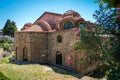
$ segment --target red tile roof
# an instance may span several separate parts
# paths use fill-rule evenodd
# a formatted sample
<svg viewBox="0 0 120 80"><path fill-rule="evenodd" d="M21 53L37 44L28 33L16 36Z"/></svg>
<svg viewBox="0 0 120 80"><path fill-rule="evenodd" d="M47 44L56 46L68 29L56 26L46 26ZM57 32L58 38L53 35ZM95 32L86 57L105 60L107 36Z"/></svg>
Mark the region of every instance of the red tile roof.
<svg viewBox="0 0 120 80"><path fill-rule="evenodd" d="M80 14L78 12L71 10L67 10L69 11L66 11L63 15L61 14L49 12L44 12L33 24L31 23L26 23L21 30L28 31L54 31L58 29L57 22L57 21L59 18L63 18L67 16L71 16L75 18L81 18Z"/></svg>
<svg viewBox="0 0 120 80"><path fill-rule="evenodd" d="M25 30L30 28L32 25L32 23L28 23L24 24L23 28L20 30Z"/></svg>
<svg viewBox="0 0 120 80"><path fill-rule="evenodd" d="M81 18L80 14L78 12L71 10L69 10L65 12L62 16L63 18L67 16L71 16L75 18Z"/></svg>
<svg viewBox="0 0 120 80"><path fill-rule="evenodd" d="M42 33L43 29L38 25L34 25L32 26L27 30L25 31L41 31Z"/></svg>
<svg viewBox="0 0 120 80"><path fill-rule="evenodd" d="M46 13L42 13L44 14L38 18L33 24L35 24L41 21L45 21L50 25L52 30L57 29L56 23L58 19L63 15L61 14L54 13L50 12L44 12Z"/></svg>

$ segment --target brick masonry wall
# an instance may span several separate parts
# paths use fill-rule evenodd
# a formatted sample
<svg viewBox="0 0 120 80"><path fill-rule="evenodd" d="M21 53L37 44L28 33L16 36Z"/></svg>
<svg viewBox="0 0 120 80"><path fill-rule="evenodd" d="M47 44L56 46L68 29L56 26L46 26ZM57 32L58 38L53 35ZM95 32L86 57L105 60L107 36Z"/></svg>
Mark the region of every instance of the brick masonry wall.
<svg viewBox="0 0 120 80"><path fill-rule="evenodd" d="M47 57L48 55L47 54L48 40L48 33L46 32L32 32L34 33L30 33L30 41L31 55L31 60L33 61L46 62L48 61Z"/></svg>
<svg viewBox="0 0 120 80"><path fill-rule="evenodd" d="M76 29L74 28L75 29L65 30L61 30L56 32L52 32L48 34L48 46L49 44L48 49L49 61L52 63L56 64L56 55L57 51L60 51L62 55L62 62L63 66L68 66L66 67L74 68L74 65L70 64L70 62L66 59L68 58L70 49L69 44L73 41L75 40L75 35ZM57 37L60 35L62 38L62 42L57 42Z"/></svg>
<svg viewBox="0 0 120 80"><path fill-rule="evenodd" d="M49 61L49 63L53 63L56 64L56 52L59 51L62 53L62 57L63 61L62 59L63 66L65 66L69 67L74 68L74 65L70 64L70 62L66 59L68 58L70 49L69 44L73 41L75 40L75 35L76 29L74 28L75 29L66 30L62 30L54 32L19 32L15 33L15 46L17 49L16 53L17 51L18 55L17 53L17 59L21 61L23 60L23 48L26 47L27 49L27 53L28 61L32 62L36 61L40 61L45 62ZM60 35L62 38L62 42L57 42L57 37Z"/></svg>
<svg viewBox="0 0 120 80"><path fill-rule="evenodd" d="M84 74L91 71L95 69L95 66L91 65L90 66L83 69L83 68L80 66L84 64L80 64L78 65L77 63L73 64L69 64L71 63L66 59L69 57L69 53L70 49L69 44L74 41L75 41L76 37L75 35L76 29L77 28L71 28L73 29L60 30L53 32L22 32L24 31L16 32L15 35L15 48L17 56L16 55L17 60L22 61L23 61L23 48L25 48L26 46L27 52L27 58L29 62L47 62L51 63L56 64L56 54L58 50L62 55L62 65L67 67L75 69L79 72ZM57 42L57 37L60 35L62 38L62 42ZM80 56L82 55L81 53ZM75 56L74 54L73 56Z"/></svg>
<svg viewBox="0 0 120 80"><path fill-rule="evenodd" d="M75 62L72 64L69 62L67 58L69 57L70 53L69 53L71 49L69 46L70 43L75 41L76 40L76 36L75 33L77 29L75 28L68 30L61 30L56 32L52 32L48 34L48 46L49 44L48 49L48 59L50 60L47 60L51 63L56 64L56 55L57 51L60 51L62 55L62 65L67 67L75 69L77 71L82 74L85 74L96 69L97 67L98 65L99 67L99 63L97 62L90 64L85 64L88 66L84 66L84 64L80 64L76 62ZM59 34L62 38L62 42L57 42L57 36L59 36ZM80 57L85 57L84 54L86 54L81 51L81 53L79 53L79 58ZM78 55L77 55L73 53L72 56L74 57L78 57Z"/></svg>
<svg viewBox="0 0 120 80"><path fill-rule="evenodd" d="M26 48L27 50L27 58L29 62L40 61L46 62L47 60L47 45L48 47L47 40L47 33L41 32L16 32L15 35L15 51L16 49L15 53L17 54L16 58L18 59L16 60L23 61L23 48Z"/></svg>
<svg viewBox="0 0 120 80"><path fill-rule="evenodd" d="M30 34L27 32L16 32L15 35L15 52L17 60L22 61L23 59L23 48L25 48L26 46L27 50L27 56L29 62L31 57L30 56L31 49L30 48Z"/></svg>

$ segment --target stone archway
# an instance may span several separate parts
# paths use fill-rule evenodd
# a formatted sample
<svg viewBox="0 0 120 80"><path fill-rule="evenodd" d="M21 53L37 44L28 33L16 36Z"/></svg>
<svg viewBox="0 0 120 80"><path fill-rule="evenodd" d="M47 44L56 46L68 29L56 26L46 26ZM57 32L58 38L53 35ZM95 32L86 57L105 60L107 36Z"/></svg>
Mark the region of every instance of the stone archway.
<svg viewBox="0 0 120 80"><path fill-rule="evenodd" d="M56 64L63 66L62 65L62 55L60 51L57 51L56 54Z"/></svg>
<svg viewBox="0 0 120 80"><path fill-rule="evenodd" d="M23 49L23 61L27 61L27 48L25 46Z"/></svg>

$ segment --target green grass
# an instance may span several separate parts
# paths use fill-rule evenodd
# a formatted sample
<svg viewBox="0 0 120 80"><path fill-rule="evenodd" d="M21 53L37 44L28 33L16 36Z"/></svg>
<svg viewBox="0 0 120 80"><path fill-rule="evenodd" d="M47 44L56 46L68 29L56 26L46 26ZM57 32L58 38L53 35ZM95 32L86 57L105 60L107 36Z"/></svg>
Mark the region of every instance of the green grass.
<svg viewBox="0 0 120 80"><path fill-rule="evenodd" d="M4 72L5 76L7 76L9 79L14 80L75 80L78 78L71 76L73 73L70 73L66 71L54 66L50 66L37 64L32 64L20 65L8 63L6 64L5 62L4 64L0 64L0 72L1 70L3 74Z"/></svg>
<svg viewBox="0 0 120 80"><path fill-rule="evenodd" d="M12 57L13 54L8 55L7 57L3 57L3 58L4 59L0 60L0 64L4 63L8 63L9 62L9 58Z"/></svg>
<svg viewBox="0 0 120 80"><path fill-rule="evenodd" d="M6 76L6 79L0 79L1 80L10 80L8 79L13 80L78 80L78 78L71 76L75 74L73 73L71 73L67 71L54 66L47 65L33 64L23 64L19 65L17 64L9 63L9 60L8 59L13 56L11 55L8 56L3 58L0 62L0 72L2 72L0 75L2 74L3 76L3 73L5 78Z"/></svg>
<svg viewBox="0 0 120 80"><path fill-rule="evenodd" d="M0 73L0 80L11 80L5 76L1 71Z"/></svg>

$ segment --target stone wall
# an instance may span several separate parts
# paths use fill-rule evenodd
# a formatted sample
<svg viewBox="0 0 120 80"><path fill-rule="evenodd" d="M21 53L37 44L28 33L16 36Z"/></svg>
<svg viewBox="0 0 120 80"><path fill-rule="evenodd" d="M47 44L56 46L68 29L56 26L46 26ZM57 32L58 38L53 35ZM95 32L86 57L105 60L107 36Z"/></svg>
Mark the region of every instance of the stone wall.
<svg viewBox="0 0 120 80"><path fill-rule="evenodd" d="M74 65L70 64L70 62L66 59L69 57L69 53L70 49L69 44L75 40L75 35L76 29L74 28L66 30L55 31L57 32L52 32L48 34L48 46L49 44L48 48L49 62L56 64L56 54L58 51L61 52L62 56L62 65L65 66L72 68L74 68ZM62 42L57 42L57 37L60 36L62 37Z"/></svg>
<svg viewBox="0 0 120 80"><path fill-rule="evenodd" d="M62 55L62 66L66 66L66 67L75 69L75 70L84 75L85 74L94 70L99 66L99 63L97 62L89 64L81 64L77 62L74 62L72 65L68 60L69 55L70 57L70 53L69 53L71 49L71 47L69 45L70 43L75 41L76 40L76 36L75 33L77 29L75 28L71 28L73 29L66 30L62 30L54 32L49 33L48 36L48 46L49 44L48 49L48 59L50 60L47 60L51 63L56 64L56 55L58 51L60 51ZM84 55L86 54L81 51L82 52L78 54L80 55L77 55L73 53L72 56L75 57L83 57L83 59L84 60L86 59L84 59L86 56ZM62 38L62 42L57 42L57 36L59 36L59 34Z"/></svg>
<svg viewBox="0 0 120 80"><path fill-rule="evenodd" d="M47 60L47 45L48 47L47 40L47 33L45 32L27 32L19 31L21 32L16 32L15 35L15 48L16 52L15 50L17 60L22 61L23 61L23 56L24 58L23 53L23 49L26 48L27 60L27 61L31 62L35 62L38 61L36 62L40 61L43 62L41 61L46 62Z"/></svg>
<svg viewBox="0 0 120 80"><path fill-rule="evenodd" d="M84 65L82 64L76 63L72 64L69 62L67 58L70 56L70 53L69 53L71 49L71 47L69 46L72 41L73 43L76 39L76 37L75 33L77 29L78 28L71 28L73 29L60 30L53 32L55 31L51 32L26 32L20 31L22 32L16 32L15 35L15 48L17 56L16 55L17 60L22 61L23 61L23 49L26 48L27 56L27 60L30 62L42 62L47 63L45 62L56 64L56 58L57 52L61 52L59 53L62 54L62 66L65 66L69 68L72 68L83 74L85 74L95 69L97 65L95 64L91 64L86 67L80 67ZM62 37L62 42L57 42L57 37L60 36ZM83 54L79 53L81 54L78 55L82 57ZM73 56L76 56L74 53Z"/></svg>
<svg viewBox="0 0 120 80"><path fill-rule="evenodd" d="M27 58L29 62L31 59L30 54L31 56L30 51L31 53L30 44L30 33L28 32L16 32L15 35L15 49L16 59L19 61L23 61L23 48L26 48L27 50Z"/></svg>
<svg viewBox="0 0 120 80"><path fill-rule="evenodd" d="M40 62L47 62L47 58L48 54L47 56L48 42L48 33L46 32L31 32L30 35L30 41L31 55L31 59L34 63L34 61L37 62L35 61Z"/></svg>

